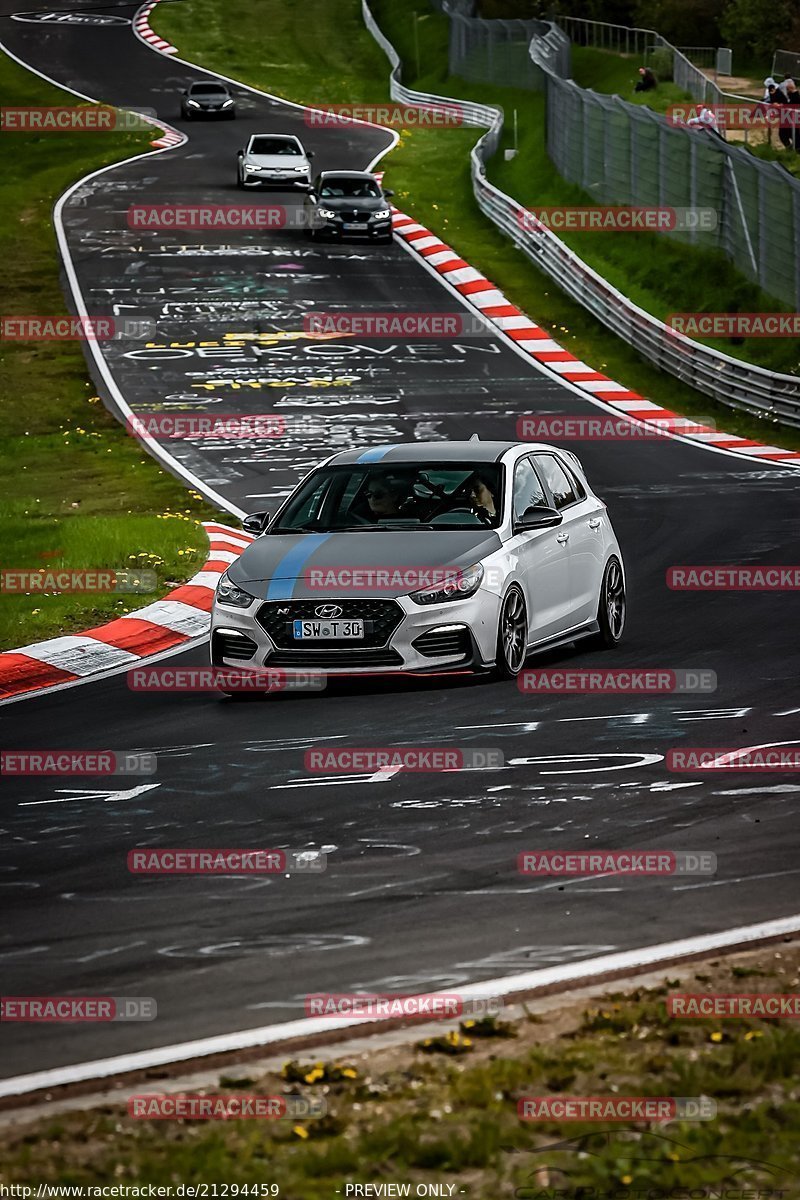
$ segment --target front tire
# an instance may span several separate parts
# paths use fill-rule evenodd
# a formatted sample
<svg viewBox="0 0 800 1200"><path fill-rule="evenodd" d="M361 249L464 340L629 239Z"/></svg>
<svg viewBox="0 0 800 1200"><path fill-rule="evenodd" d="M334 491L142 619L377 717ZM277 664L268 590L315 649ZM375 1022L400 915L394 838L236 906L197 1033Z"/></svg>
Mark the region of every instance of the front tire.
<svg viewBox="0 0 800 1200"><path fill-rule="evenodd" d="M624 575L619 560L615 557L610 559L605 569L601 586L597 618L600 630L588 640L590 645L598 649L611 649L621 641L624 631L627 605Z"/></svg>
<svg viewBox="0 0 800 1200"><path fill-rule="evenodd" d="M512 585L504 598L499 615L495 665L492 675L498 679L513 679L518 677L524 665L527 653L527 641L528 629L525 602L522 592L516 585Z"/></svg>

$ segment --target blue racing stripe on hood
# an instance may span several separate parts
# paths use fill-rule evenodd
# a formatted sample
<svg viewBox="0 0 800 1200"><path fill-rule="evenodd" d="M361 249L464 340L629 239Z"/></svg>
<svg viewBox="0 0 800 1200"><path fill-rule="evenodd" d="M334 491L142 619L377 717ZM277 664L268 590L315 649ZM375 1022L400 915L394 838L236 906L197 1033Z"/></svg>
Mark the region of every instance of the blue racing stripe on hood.
<svg viewBox="0 0 800 1200"><path fill-rule="evenodd" d="M357 463L368 462L373 462L380 461L395 446L388 445L373 447L362 453L356 460Z"/></svg>
<svg viewBox="0 0 800 1200"><path fill-rule="evenodd" d="M280 561L275 568L274 577L270 580L266 595L266 600L279 600L290 599L302 569L315 550L329 538L331 534L311 534L304 537L301 543L293 547Z"/></svg>

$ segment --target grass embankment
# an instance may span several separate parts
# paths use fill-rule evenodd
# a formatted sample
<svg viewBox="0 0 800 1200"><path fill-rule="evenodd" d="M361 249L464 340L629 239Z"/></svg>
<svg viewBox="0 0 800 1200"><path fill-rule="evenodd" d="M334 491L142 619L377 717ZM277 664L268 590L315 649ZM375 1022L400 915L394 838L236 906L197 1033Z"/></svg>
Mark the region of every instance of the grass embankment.
<svg viewBox="0 0 800 1200"><path fill-rule="evenodd" d="M443 237L570 350L599 370L676 412L712 421L726 430L800 450L800 436L720 405L653 367L564 294L482 215L472 196L468 153L478 134L472 129L427 130L404 130L400 144L383 162L396 202ZM325 0L312 0L300 9L272 0L260 0L257 9L246 0L188 0L184 4L159 6L151 18L158 32L178 46L182 56L289 99L314 104L387 100L388 61L363 26L358 0L344 0L334 7ZM515 106L520 118L520 156L508 164L498 154L490 171L494 181L526 203L588 203L592 199L558 178L543 148L543 98L527 91L468 84L447 76L447 18L431 11L419 19L420 72L417 76L413 28L406 8L393 0L376 0L372 7L383 29L405 58L404 81L423 90L501 103L510 117ZM599 234L578 236L573 245L642 306L659 312L775 308L775 301L756 302L754 291L720 255L696 252L644 234ZM794 366L798 358L762 338L756 352L783 354L781 370Z"/></svg>
<svg viewBox="0 0 800 1200"><path fill-rule="evenodd" d="M669 81L661 82L656 91L635 94L633 90L640 62L636 57L590 48L574 47L572 53L573 77L583 87L607 94L617 94L628 102L646 105L657 112L664 112L669 105L692 100ZM776 162L796 178L800 178L800 154L782 146L776 130L767 131L756 128L750 132L746 142L742 131L733 130L728 133L728 139L765 161ZM719 81L722 88L737 95L750 95L760 100L763 94L763 74L757 77L757 71L753 77Z"/></svg>
<svg viewBox="0 0 800 1200"><path fill-rule="evenodd" d="M336 1200L351 1183L408 1185L412 1197L421 1183L454 1189L438 1193L478 1200L533 1200L602 1195L641 1197L800 1197L800 1117L796 1073L800 1036L796 1021L775 1019L675 1019L666 1014L667 993L796 992L800 951L797 943L698 965L650 990L624 988L588 1002L544 1002L545 1013L516 1020L491 1019L401 1045L316 1063L311 1055L268 1075L245 1067L224 1072L204 1089L209 1094L300 1094L325 1099L325 1117L293 1125L291 1121L151 1121L131 1118L117 1105L51 1118L0 1133L1 1183L140 1184L275 1185L286 1200ZM714 1119L663 1124L520 1120L516 1105L521 1096L643 1096L709 1097L718 1106ZM137 1089L150 1095L170 1090L158 1077Z"/></svg>
<svg viewBox="0 0 800 1200"><path fill-rule="evenodd" d="M3 480L0 509L3 532L2 568L18 570L138 567L156 570L159 589L144 596L109 594L0 595L0 648L6 649L66 632L79 631L150 602L168 590L168 582L188 579L205 556L206 538L196 521L214 512L158 466L106 411L90 383L80 343L65 341L3 341L0 359L0 470ZM8 150L0 183L0 278L6 314L51 316L68 313L59 284L59 264L52 218L53 202L70 184L92 170L149 148L154 132L7 132L2 134ZM5 57L0 62L0 81L7 106L74 105L75 97L52 88Z"/></svg>

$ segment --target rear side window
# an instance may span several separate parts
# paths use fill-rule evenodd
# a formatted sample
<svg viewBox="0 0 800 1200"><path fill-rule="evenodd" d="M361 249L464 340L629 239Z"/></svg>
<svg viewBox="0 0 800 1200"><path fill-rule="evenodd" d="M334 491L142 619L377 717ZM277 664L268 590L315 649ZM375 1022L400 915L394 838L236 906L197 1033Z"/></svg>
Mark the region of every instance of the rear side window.
<svg viewBox="0 0 800 1200"><path fill-rule="evenodd" d="M577 486L562 466L553 455L546 455L536 456L536 461L553 496L554 504L557 509L562 509L575 502L580 498L577 492Z"/></svg>

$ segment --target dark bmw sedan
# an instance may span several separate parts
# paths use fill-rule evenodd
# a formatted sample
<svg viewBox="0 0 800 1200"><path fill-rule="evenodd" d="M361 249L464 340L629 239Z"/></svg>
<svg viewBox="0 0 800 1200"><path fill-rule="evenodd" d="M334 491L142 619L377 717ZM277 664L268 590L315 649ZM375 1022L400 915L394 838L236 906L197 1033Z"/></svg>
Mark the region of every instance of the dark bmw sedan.
<svg viewBox="0 0 800 1200"><path fill-rule="evenodd" d="M191 84L181 95L181 113L183 118L189 120L196 117L209 116L233 119L236 115L235 101L226 85L215 81L204 81Z"/></svg>
<svg viewBox="0 0 800 1200"><path fill-rule="evenodd" d="M306 225L308 234L315 240L325 239L362 238L383 242L392 241L391 209L388 198L394 194L391 190L383 190L372 174L358 171L327 171L317 175L306 200Z"/></svg>

